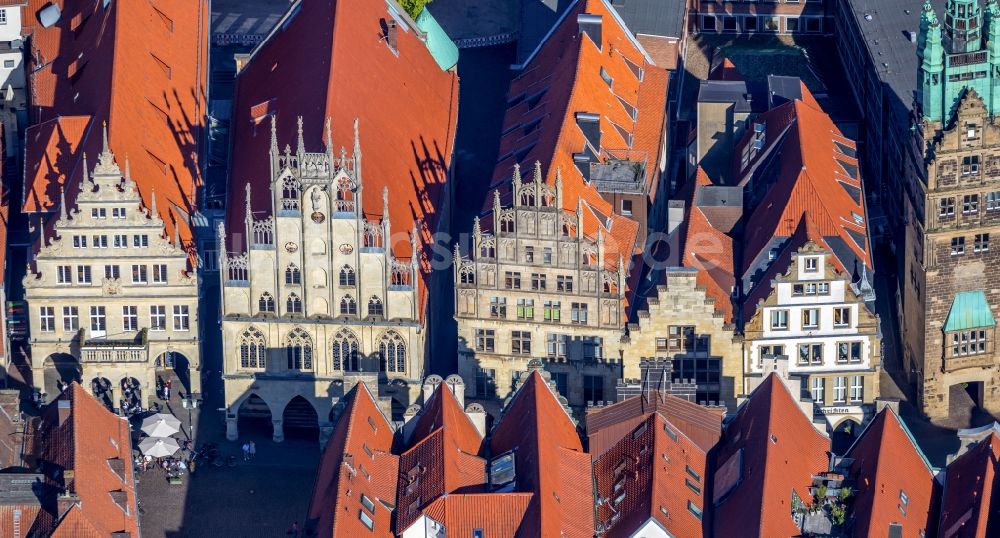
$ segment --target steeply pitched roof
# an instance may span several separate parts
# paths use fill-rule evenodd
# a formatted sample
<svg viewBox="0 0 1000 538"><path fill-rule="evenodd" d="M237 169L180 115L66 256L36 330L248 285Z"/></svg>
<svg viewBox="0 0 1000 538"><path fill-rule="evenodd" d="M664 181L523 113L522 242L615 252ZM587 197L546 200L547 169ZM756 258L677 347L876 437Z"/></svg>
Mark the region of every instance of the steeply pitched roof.
<svg viewBox="0 0 1000 538"><path fill-rule="evenodd" d="M133 177L147 206L155 190L168 239L173 237L175 225L183 242L193 238L189 217L196 212L196 189L202 184L200 156L205 128L208 12L205 0L122 2L79 2L31 0L23 11L25 32L31 36L30 62L32 102L30 118L39 127L28 131L25 168L24 210L56 212L61 188L66 188L67 203L72 206L83 171L79 163L83 151L96 156L101 149L100 125L107 121L110 148L123 158L129 157ZM44 29L37 18L40 10L50 4L57 4L63 13L56 24ZM61 116L75 117L64 121Z"/></svg>
<svg viewBox="0 0 1000 538"><path fill-rule="evenodd" d="M1000 509L1000 480L998 476L1000 469L1000 437L995 432L991 434L949 464L946 472L938 532L938 536L950 538L983 538L1000 535L1000 522L997 518L997 514Z"/></svg>
<svg viewBox="0 0 1000 538"><path fill-rule="evenodd" d="M792 519L792 492L808 504L810 498L809 489L813 475L827 469L830 440L816 429L777 374L771 374L753 392L726 428L716 454L713 493L715 503L714 530L716 536L795 536L801 533Z"/></svg>
<svg viewBox="0 0 1000 538"><path fill-rule="evenodd" d="M417 420L412 436L410 448L400 455L399 468L405 479L400 480L398 486L397 529L401 531L409 526L420 517L422 508L440 496L458 492L476 492L484 490L486 482L486 461L478 456L482 446L482 438L446 384L441 383Z"/></svg>
<svg viewBox="0 0 1000 538"><path fill-rule="evenodd" d="M719 439L723 414L673 396L652 392L588 412L587 422L591 453L594 457L594 481L598 504L596 508L598 527L607 529L609 536L632 536L643 524L652 519L674 536L702 536L702 521L687 513L689 501L704 510L702 493L707 489L703 481L707 476L708 453ZM691 486L702 490L696 493Z"/></svg>
<svg viewBox="0 0 1000 538"><path fill-rule="evenodd" d="M902 525L903 536L916 536L933 531L935 518L932 511L935 493L934 472L900 419L890 408L885 408L872 421L844 457L853 459L849 475L856 485L853 503L854 531L858 536L888 536L890 524Z"/></svg>
<svg viewBox="0 0 1000 538"><path fill-rule="evenodd" d="M683 35L686 10L686 3L680 0L612 0L612 5L619 14L633 34L643 34L679 38Z"/></svg>
<svg viewBox="0 0 1000 538"><path fill-rule="evenodd" d="M758 117L754 125L764 125L762 148L756 151L749 151L756 135L752 128L734 150L736 174L742 184L751 183L751 191L760 191L762 185L770 185L747 217L744 235L747 240L742 270L747 271L773 237L790 237L805 217L809 222L809 239L826 243L836 256L842 268L849 274L861 271L861 266L872 267L863 192L855 143L845 137L818 105L806 87L801 85L802 97L774 108ZM748 151L752 154L745 164L742 155Z"/></svg>
<svg viewBox="0 0 1000 538"><path fill-rule="evenodd" d="M324 122L330 117L334 144L348 146L353 143L353 121L358 118L363 164L363 210L369 216L382 215L382 189L387 186L392 203L389 208L392 231L407 234L419 223L425 249L432 232L436 231L448 169L451 163L457 117L458 77L454 70L442 71L414 24L395 2L380 0L330 1L326 0L301 0L292 4L288 14L253 52L248 63L237 77L232 126L233 148L229 181L229 230L242 229L247 183L253 185L251 205L256 214L269 215L272 209L269 156L270 138L268 124L258 125L257 111L276 115L279 140L296 140L296 116L304 118L304 139L306 151L324 151ZM409 239L391 241L394 257L406 260L413 255ZM397 26L395 52L382 37L391 23ZM243 251L242 236L230 248Z"/></svg>
<svg viewBox="0 0 1000 538"><path fill-rule="evenodd" d="M513 451L516 471L516 491L534 493L519 533L523 536L558 536L561 532L568 536L590 537L594 535L593 497L589 455L584 452L576 429L571 419L539 372L534 371L514 395L493 433L491 441L492 454L499 455Z"/></svg>
<svg viewBox="0 0 1000 538"><path fill-rule="evenodd" d="M391 507L395 504L399 464L399 457L392 454L394 431L379 409L373 397L364 382L359 382L351 391L348 404L323 453L308 513L307 527L320 536L393 536ZM362 511L372 519L374 528L371 532L360 518ZM362 496L374 505L374 513L363 506Z"/></svg>
<svg viewBox="0 0 1000 538"><path fill-rule="evenodd" d="M646 193L654 197L659 177L658 162L666 108L667 71L653 64L606 0L581 0L568 10L558 25L526 62L518 76L511 82L497 165L493 177L493 188L508 183L515 162L524 166L539 160L547 169L546 181L554 185L557 169L562 171L564 188L563 202L566 209L575 211L578 197L604 215L611 215L613 207L582 176L573 155L590 155L592 160L606 161L611 153L646 163ZM594 34L583 33L576 19L581 15L593 15L601 18L600 29ZM599 128L585 131L578 123L578 114L594 114Z"/></svg>
<svg viewBox="0 0 1000 538"><path fill-rule="evenodd" d="M127 421L113 414L76 383L72 383L64 392L44 413L36 440L36 456L56 468L63 469L61 481L66 489L76 495L79 499L66 514L56 514L59 519L53 536L108 536L116 532L126 532L138 537L136 493L131 461L130 427Z"/></svg>
<svg viewBox="0 0 1000 538"><path fill-rule="evenodd" d="M715 227L697 202L699 192L701 188L711 186L711 182L703 169L699 166L697 172L695 186L692 193L683 246L682 265L698 269L697 285L706 288L706 294L715 300L715 309L724 315L727 324L733 321L733 306L731 298L736 281L735 276L733 239Z"/></svg>

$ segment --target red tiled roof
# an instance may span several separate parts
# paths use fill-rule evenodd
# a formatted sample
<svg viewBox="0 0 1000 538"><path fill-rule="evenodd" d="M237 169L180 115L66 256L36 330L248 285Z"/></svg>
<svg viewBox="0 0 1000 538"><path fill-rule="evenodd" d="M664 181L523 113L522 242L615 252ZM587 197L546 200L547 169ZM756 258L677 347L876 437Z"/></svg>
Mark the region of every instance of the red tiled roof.
<svg viewBox="0 0 1000 538"><path fill-rule="evenodd" d="M110 149L121 159L129 157L132 175L147 206L155 190L168 238L173 237L175 225L183 242L189 243L193 237L188 217L196 212L196 190L202 183L200 162L206 110L208 8L204 0L124 2L78 2L30 0L24 16L25 33L30 34L32 106L30 118L36 125L55 120L55 125L40 126L27 138L24 211L56 211L61 186L78 183L84 173L78 163L83 150L95 157L101 149L100 124L107 122ZM51 3L59 5L63 12L57 24L43 29L37 18L40 9ZM73 205L77 189L68 188L67 203ZM74 116L74 120L62 121L59 116Z"/></svg>
<svg viewBox="0 0 1000 538"><path fill-rule="evenodd" d="M723 414L676 397L654 392L650 398L644 395L589 412L587 421L591 452L594 456L594 479L597 497L605 500L596 506L598 526L605 525L609 530L607 536L631 536L650 519L654 519L673 536L699 536L703 534L701 520L688 513L688 502L704 511L707 470L707 454L719 439ZM701 491L695 492L686 481ZM673 437L667 434L668 427Z"/></svg>
<svg viewBox="0 0 1000 538"><path fill-rule="evenodd" d="M853 459L849 474L855 483L853 506L856 534L866 536L888 536L889 524L902 524L902 536L915 538L932 532L934 521L932 508L935 491L934 473L900 420L891 409L886 408L875 417L844 457ZM908 500L901 511L903 494Z"/></svg>
<svg viewBox="0 0 1000 538"><path fill-rule="evenodd" d="M724 315L726 323L731 323L733 319L733 306L731 298L736 281L735 275L733 239L715 227L696 202L698 191L702 186L710 186L711 182L704 170L699 166L697 171L696 180L689 203L690 210L686 224L682 264L687 267L692 267L698 270L696 279L697 285L706 289L706 294L715 300L715 309Z"/></svg>
<svg viewBox="0 0 1000 538"><path fill-rule="evenodd" d="M714 467L729 469L727 473L716 472L713 488L714 499L723 501L714 509L714 531L716 536L797 536L800 532L792 518L792 492L808 504L811 498L809 491L813 475L827 469L830 440L816 429L782 381L772 373L750 396L727 426L719 445Z"/></svg>
<svg viewBox="0 0 1000 538"><path fill-rule="evenodd" d="M399 466L401 477L398 487L397 529L401 531L418 519L424 506L440 496L456 492L472 492L485 489L486 480L486 460L477 456L482 447L482 438L445 383L441 383L419 417L412 433L411 447L399 457Z"/></svg>
<svg viewBox="0 0 1000 538"><path fill-rule="evenodd" d="M113 414L91 396L78 383L74 383L48 408L43 416L36 442L37 457L61 469L66 488L80 498L58 522L53 536L107 536L115 532L126 532L138 537L136 493L132 465L130 429L127 421ZM70 402L68 412L60 423L60 401ZM111 492L122 492L124 506L119 506L112 497ZM113 469L111 461L119 461L122 475Z"/></svg>
<svg viewBox="0 0 1000 538"><path fill-rule="evenodd" d="M379 409L371 393L363 382L359 382L351 391L348 404L323 453L308 513L308 525L320 536L392 536L392 512L386 505L394 505L399 465L399 458L391 453L395 431ZM374 520L374 531L370 531L359 518L362 510ZM374 504L374 515L362 506L362 495Z"/></svg>
<svg viewBox="0 0 1000 538"><path fill-rule="evenodd" d="M515 459L516 479L516 491L533 493L521 530L522 536L553 536L590 537L594 535L592 479L590 469L590 457L583 451L579 436L570 417L539 373L535 371L513 396L493 433L491 441L492 454L499 455L513 451Z"/></svg>
<svg viewBox="0 0 1000 538"><path fill-rule="evenodd" d="M858 161L842 152L837 142L855 152L856 144L845 137L812 97L805 85L801 85L802 98L782 104L761 115L754 124L766 124L764 146L744 167L741 161L744 149L751 143L754 135L752 128L735 149L737 176L747 182L759 167L774 167L770 173L775 182L748 216L744 234L746 241L743 270L748 270L774 237L791 237L804 217L810 223L809 238L815 241L837 242L840 247L832 249L843 268L850 274L861 267L853 267L853 260L872 268L865 220L866 216ZM853 178L847 170L853 170Z"/></svg>
<svg viewBox="0 0 1000 538"><path fill-rule="evenodd" d="M1000 480L998 476L1000 468L1000 437L995 432L991 434L949 464L946 472L938 534L941 538L985 538L1000 535L1000 522L996 516L1000 506L1000 496L995 496L1000 490Z"/></svg>
<svg viewBox="0 0 1000 538"><path fill-rule="evenodd" d="M519 530L532 496L532 493L501 493L499 494L455 494L439 497L426 507L424 512L427 516L444 525L449 536L472 537L474 529L481 529L485 536L507 537L524 536ZM405 529L399 528L400 533Z"/></svg>
<svg viewBox="0 0 1000 538"><path fill-rule="evenodd" d="M383 0L358 0L350 1L304 0L252 54L250 61L237 76L232 127L233 150L230 162L228 216L230 230L243 229L246 183L253 184L251 203L255 212L270 215L272 203L270 189L270 129L254 121L253 109L264 102L277 119L277 134L280 141L296 140L296 116L303 116L306 151L324 151L324 122L330 117L334 144L350 147L353 143L353 121L358 118L362 154L363 211L370 216L382 215L382 187L389 188L392 231L401 236L392 238L393 255L400 260L412 258L408 234L419 221L425 250L436 227L452 156L457 118L458 77L455 71L442 71L414 29L402 26L397 33L397 54L386 45L381 27L394 19ZM240 234L230 234L234 241L229 247L240 252L244 247ZM421 286L422 297L426 298L426 286Z"/></svg>

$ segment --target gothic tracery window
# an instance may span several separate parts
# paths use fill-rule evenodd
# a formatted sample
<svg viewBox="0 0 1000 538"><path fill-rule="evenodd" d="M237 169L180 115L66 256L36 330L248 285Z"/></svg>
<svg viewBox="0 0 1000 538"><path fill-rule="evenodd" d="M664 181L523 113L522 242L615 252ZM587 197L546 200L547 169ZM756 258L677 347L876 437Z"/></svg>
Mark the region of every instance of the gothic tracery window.
<svg viewBox="0 0 1000 538"><path fill-rule="evenodd" d="M348 294L341 299L340 306L340 315L357 315L357 304L355 300L352 296Z"/></svg>
<svg viewBox="0 0 1000 538"><path fill-rule="evenodd" d="M240 368L248 368L263 369L266 365L266 345L263 333L255 327L251 326L246 329L241 336L240 343Z"/></svg>
<svg viewBox="0 0 1000 538"><path fill-rule="evenodd" d="M302 313L302 303L300 298L295 293L291 293L288 298L286 302L286 309L288 313Z"/></svg>
<svg viewBox="0 0 1000 538"><path fill-rule="evenodd" d="M356 286L356 279L354 270L350 266L344 265L340 272L339 281L340 286Z"/></svg>
<svg viewBox="0 0 1000 538"><path fill-rule="evenodd" d="M273 296L269 292L265 292L260 295L259 301L259 312L269 312L273 313L275 310L275 304Z"/></svg>
<svg viewBox="0 0 1000 538"><path fill-rule="evenodd" d="M382 371L401 373L405 373L406 369L406 353L405 344L401 336L394 331L389 330L381 337L379 345L379 351L380 367Z"/></svg>
<svg viewBox="0 0 1000 538"><path fill-rule="evenodd" d="M370 299L368 305L368 316L384 316L384 311L383 304L381 300L378 296L373 295Z"/></svg>
<svg viewBox="0 0 1000 538"><path fill-rule="evenodd" d="M335 336L332 343L332 349L333 369L337 371L347 371L351 372L360 370L359 357L359 345L358 340L354 333L348 329L341 329Z"/></svg>
<svg viewBox="0 0 1000 538"><path fill-rule="evenodd" d="M312 353L312 339L302 328L294 328L286 338L286 346L287 366L289 370L310 370L313 368Z"/></svg>
<svg viewBox="0 0 1000 538"><path fill-rule="evenodd" d="M297 266L293 262L286 268L285 275L285 280L286 284L291 285L297 285L301 284L301 272Z"/></svg>

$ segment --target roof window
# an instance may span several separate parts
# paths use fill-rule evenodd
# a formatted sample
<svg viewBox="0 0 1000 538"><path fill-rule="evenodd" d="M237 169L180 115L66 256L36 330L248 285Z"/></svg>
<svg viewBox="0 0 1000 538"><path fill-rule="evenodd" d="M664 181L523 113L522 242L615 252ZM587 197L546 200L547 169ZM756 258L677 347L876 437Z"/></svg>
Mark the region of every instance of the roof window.
<svg viewBox="0 0 1000 538"><path fill-rule="evenodd" d="M613 88L614 79L607 71L604 67L600 67L600 74L601 78L605 81L609 88Z"/></svg>

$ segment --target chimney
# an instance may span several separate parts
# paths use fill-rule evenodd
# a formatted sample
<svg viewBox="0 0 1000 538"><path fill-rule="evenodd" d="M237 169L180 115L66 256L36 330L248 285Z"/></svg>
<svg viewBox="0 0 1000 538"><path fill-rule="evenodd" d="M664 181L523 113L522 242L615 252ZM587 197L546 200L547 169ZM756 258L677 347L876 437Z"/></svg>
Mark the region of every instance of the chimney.
<svg viewBox="0 0 1000 538"><path fill-rule="evenodd" d="M59 399L57 402L57 409L58 423L61 427L71 415L72 408L72 404L71 400L67 399Z"/></svg>
<svg viewBox="0 0 1000 538"><path fill-rule="evenodd" d="M423 399L424 406L428 403L436 388L444 381L441 377L435 374L433 374L426 378L422 387Z"/></svg>
<svg viewBox="0 0 1000 538"><path fill-rule="evenodd" d="M456 374L451 374L445 381L448 389L450 389L461 407L465 406L464 398L465 386L462 377Z"/></svg>
<svg viewBox="0 0 1000 538"><path fill-rule="evenodd" d="M584 13L578 15L577 20L579 28L579 33L588 35L600 51L602 44L602 16Z"/></svg>
<svg viewBox="0 0 1000 538"><path fill-rule="evenodd" d="M415 418L421 412L421 405L413 404L408 407L405 411L403 417L404 424L402 430L403 440L405 444L409 443L412 432L417 422Z"/></svg>
<svg viewBox="0 0 1000 538"><path fill-rule="evenodd" d="M75 494L70 492L61 493L57 498L57 512L56 517L60 519L65 515L72 506L79 503L80 501L79 497Z"/></svg>
<svg viewBox="0 0 1000 538"><path fill-rule="evenodd" d="M487 415L484 407L478 403L472 403L465 408L465 412L479 433L481 437L486 438L486 417Z"/></svg>
<svg viewBox="0 0 1000 538"><path fill-rule="evenodd" d="M388 23L386 33L386 38L387 44L391 50L396 51L398 50L397 45L397 38L398 31L397 24L395 20L389 20Z"/></svg>

